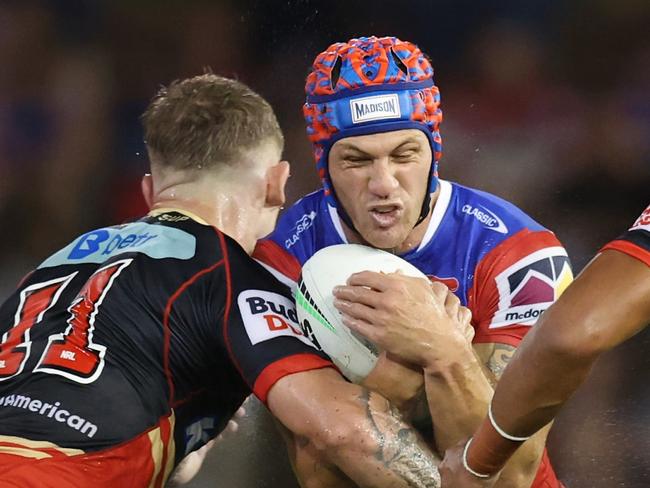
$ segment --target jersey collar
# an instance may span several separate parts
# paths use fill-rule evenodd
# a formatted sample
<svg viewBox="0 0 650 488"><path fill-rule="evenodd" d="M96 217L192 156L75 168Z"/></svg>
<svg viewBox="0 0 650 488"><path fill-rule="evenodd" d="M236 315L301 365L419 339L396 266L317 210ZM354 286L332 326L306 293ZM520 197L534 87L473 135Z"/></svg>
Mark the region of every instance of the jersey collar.
<svg viewBox="0 0 650 488"><path fill-rule="evenodd" d="M183 215L187 216L195 221L204 225L210 225L206 221L194 214L186 210L182 209L174 208L170 207L168 208L157 208L150 211L147 215L149 216L156 217L162 214L172 212L179 213Z"/></svg>
<svg viewBox="0 0 650 488"><path fill-rule="evenodd" d="M452 187L449 181L439 179L440 192L433 209L432 216L429 222L427 229L423 238L415 252L422 250L432 239L439 226L451 200ZM342 242L347 244L348 242L342 227L340 218L337 211L336 207L328 204L328 210L330 219Z"/></svg>

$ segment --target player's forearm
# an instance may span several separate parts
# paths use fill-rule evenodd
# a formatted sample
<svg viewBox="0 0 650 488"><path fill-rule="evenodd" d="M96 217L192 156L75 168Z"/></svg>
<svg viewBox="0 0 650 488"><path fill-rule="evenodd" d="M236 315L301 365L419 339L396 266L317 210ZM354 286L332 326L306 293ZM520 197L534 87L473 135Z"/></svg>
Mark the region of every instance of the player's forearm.
<svg viewBox="0 0 650 488"><path fill-rule="evenodd" d="M425 385L430 414L433 422L437 451L442 452L473 433L487 412L487 406L493 392L491 385L482 371L481 365L469 346L458 349L451 354L448 361L437 360L424 366Z"/></svg>
<svg viewBox="0 0 650 488"><path fill-rule="evenodd" d="M434 424L437 448L442 451L452 446L475 432L485 415L493 392L491 382L487 376L493 376L489 370L485 371L478 359L470 350L469 353L455 355L456 361L442 367L425 369L425 381L430 410ZM527 487L533 480L542 454L546 433L540 433L539 437L524 444L516 455L507 464L495 486L500 488Z"/></svg>
<svg viewBox="0 0 650 488"><path fill-rule="evenodd" d="M357 419L358 424L355 436L346 442L337 442L325 448L325 455L356 483L362 487L417 487L440 488L440 480L437 467L439 460L425 444L412 427L404 422L398 410L382 397L364 389L358 399L362 407L363 415Z"/></svg>

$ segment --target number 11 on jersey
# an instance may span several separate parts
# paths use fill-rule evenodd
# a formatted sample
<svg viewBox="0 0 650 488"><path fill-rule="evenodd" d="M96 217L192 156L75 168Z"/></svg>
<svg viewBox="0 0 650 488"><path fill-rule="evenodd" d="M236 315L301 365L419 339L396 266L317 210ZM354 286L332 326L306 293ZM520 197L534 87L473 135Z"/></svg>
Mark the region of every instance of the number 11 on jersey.
<svg viewBox="0 0 650 488"><path fill-rule="evenodd" d="M69 326L64 333L50 335L48 345L33 371L60 375L80 383L87 384L93 382L100 375L104 365L105 346L93 342L93 335L95 318L102 302L120 272L131 263L133 259L128 259L115 262L96 271L88 280L68 309L71 315L68 321Z"/></svg>

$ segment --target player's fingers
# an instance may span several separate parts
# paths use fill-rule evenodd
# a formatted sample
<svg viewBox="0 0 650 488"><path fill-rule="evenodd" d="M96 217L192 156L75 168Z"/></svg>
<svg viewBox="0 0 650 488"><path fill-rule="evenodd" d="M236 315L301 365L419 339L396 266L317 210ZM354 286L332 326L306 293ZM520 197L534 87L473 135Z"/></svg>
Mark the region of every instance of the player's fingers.
<svg viewBox="0 0 650 488"><path fill-rule="evenodd" d="M355 273L350 276L347 281L347 285L354 286L363 286L368 287L380 292L385 291L391 286L391 283L396 277L392 275L370 271L363 271L361 272Z"/></svg>
<svg viewBox="0 0 650 488"><path fill-rule="evenodd" d="M457 317L460 306L460 300L451 291L447 290L445 301L445 308L450 317L454 318Z"/></svg>
<svg viewBox="0 0 650 488"><path fill-rule="evenodd" d="M246 414L246 410L244 406L241 406L235 413L233 417L238 419L243 418Z"/></svg>
<svg viewBox="0 0 650 488"><path fill-rule="evenodd" d="M470 310L466 307L462 306L460 306L458 310L458 321L461 323L466 324L470 324L472 316L472 314Z"/></svg>
<svg viewBox="0 0 650 488"><path fill-rule="evenodd" d="M334 299L333 304L343 315L346 315L352 318L365 320L367 322L375 324L378 322L380 315L375 309L363 304L351 302L346 300Z"/></svg>
<svg viewBox="0 0 650 488"><path fill-rule="evenodd" d="M363 320L350 317L351 316L343 315L341 321L345 325L353 331L359 333L367 339L372 342L376 342L377 338L377 331L376 327L369 323Z"/></svg>
<svg viewBox="0 0 650 488"><path fill-rule="evenodd" d="M440 282L434 281L429 284L435 298L442 303L445 303L449 290L447 286Z"/></svg>
<svg viewBox="0 0 650 488"><path fill-rule="evenodd" d="M381 293L366 287L360 286L338 286L333 289L333 295L338 299L356 303L360 303L374 308L378 306L381 302L382 297Z"/></svg>
<svg viewBox="0 0 650 488"><path fill-rule="evenodd" d="M238 431L239 426L237 422L233 420L229 420L228 422L225 430L226 430L233 433Z"/></svg>

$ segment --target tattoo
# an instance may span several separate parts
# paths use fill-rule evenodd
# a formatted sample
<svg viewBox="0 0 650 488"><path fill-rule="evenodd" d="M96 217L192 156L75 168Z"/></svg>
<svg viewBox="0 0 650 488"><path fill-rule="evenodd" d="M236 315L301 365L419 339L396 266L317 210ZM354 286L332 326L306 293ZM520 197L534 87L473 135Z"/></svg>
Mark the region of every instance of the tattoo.
<svg viewBox="0 0 650 488"><path fill-rule="evenodd" d="M487 366L497 379L498 381L509 363L515 352L516 348L510 345L497 343L498 344L494 344L494 348L487 362Z"/></svg>
<svg viewBox="0 0 650 488"><path fill-rule="evenodd" d="M388 401L365 389L360 397L366 409L366 415L371 427L373 436L378 444L374 458L410 487L419 488L440 488L441 481L437 466L438 461L418 436L414 429L404 422L397 408L391 405Z"/></svg>

